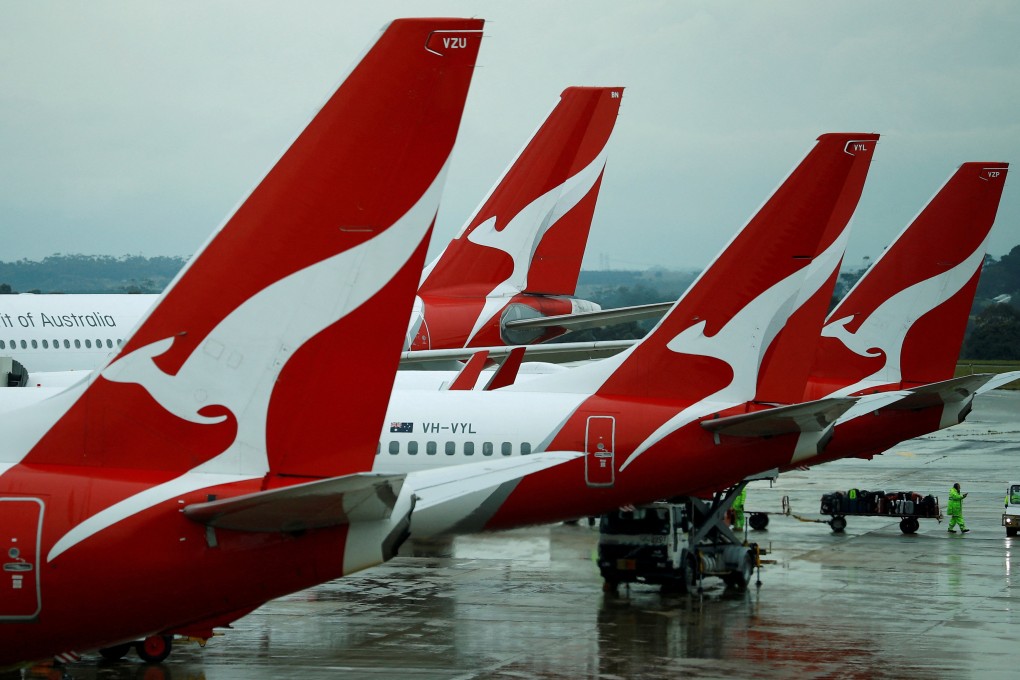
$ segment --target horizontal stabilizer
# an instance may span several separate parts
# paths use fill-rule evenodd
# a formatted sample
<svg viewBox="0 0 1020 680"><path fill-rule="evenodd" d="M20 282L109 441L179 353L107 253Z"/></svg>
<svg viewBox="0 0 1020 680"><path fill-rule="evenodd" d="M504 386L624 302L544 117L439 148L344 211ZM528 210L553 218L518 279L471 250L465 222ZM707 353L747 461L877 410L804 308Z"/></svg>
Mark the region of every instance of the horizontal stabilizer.
<svg viewBox="0 0 1020 680"><path fill-rule="evenodd" d="M412 472L407 475L406 483L417 498L411 522L412 536L418 537L457 533L470 533L482 530L487 520L496 511L518 482L527 476L582 457L582 452L543 452L525 456L518 456L462 465L457 465Z"/></svg>
<svg viewBox="0 0 1020 680"><path fill-rule="evenodd" d="M838 419L837 425L847 422L863 415L870 414L910 396L911 392L907 390L876 393L858 397L856 403Z"/></svg>
<svg viewBox="0 0 1020 680"><path fill-rule="evenodd" d="M386 474L366 472L331 478L220 500L216 500L188 505L182 510L189 519L216 528L252 532L292 532L389 518L400 492L405 476L401 474Z"/></svg>
<svg viewBox="0 0 1020 680"><path fill-rule="evenodd" d="M569 343L557 343L526 346L523 361L528 362L540 361L550 363L562 363L602 358L618 354L634 344L636 340L621 340ZM477 352L488 352L488 360L499 360L511 353L514 347L508 346L493 346L489 347L454 348L448 349L406 351L401 354L400 367L404 369L429 369L448 370L452 361L468 361Z"/></svg>
<svg viewBox="0 0 1020 680"><path fill-rule="evenodd" d="M909 395L887 407L893 410L914 410L963 401L971 398L995 377L993 374L975 374L910 388Z"/></svg>
<svg viewBox="0 0 1020 680"><path fill-rule="evenodd" d="M755 412L701 421L701 427L716 434L744 437L763 437L794 433L824 431L855 404L856 398L829 398L816 401L773 408Z"/></svg>
<svg viewBox="0 0 1020 680"><path fill-rule="evenodd" d="M505 328L509 330L535 329L553 327L575 331L661 317L673 306L676 302L661 302L620 308L516 320L509 320L504 323Z"/></svg>
<svg viewBox="0 0 1020 680"><path fill-rule="evenodd" d="M1003 373L996 375L983 385L975 390L975 394L982 394L986 392L1003 386L1014 381L1020 381L1020 371L1012 371Z"/></svg>

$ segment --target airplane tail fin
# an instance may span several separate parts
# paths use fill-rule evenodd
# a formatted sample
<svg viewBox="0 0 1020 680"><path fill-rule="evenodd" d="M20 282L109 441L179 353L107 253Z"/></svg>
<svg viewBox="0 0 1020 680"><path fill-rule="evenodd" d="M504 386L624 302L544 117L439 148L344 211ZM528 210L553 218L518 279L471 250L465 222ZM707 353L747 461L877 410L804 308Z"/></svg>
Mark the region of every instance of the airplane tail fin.
<svg viewBox="0 0 1020 680"><path fill-rule="evenodd" d="M642 342L613 358L551 378L563 380L562 391L578 391L579 379L602 384L585 386L597 394L687 401L693 403L712 395L741 402L753 399L758 391L759 370L772 343L798 305L815 293L801 290L811 263L829 253L857 200L878 136L874 134L823 134L811 151ZM828 279L828 275L816 277L815 286ZM838 267L838 262L827 262L827 268ZM796 388L803 392L803 381Z"/></svg>
<svg viewBox="0 0 1020 680"><path fill-rule="evenodd" d="M419 294L483 298L494 293L505 294L528 293L570 295L574 294L606 160L606 149L619 111L623 87L569 87L561 95L560 102L490 192L453 241L423 274Z"/></svg>
<svg viewBox="0 0 1020 680"><path fill-rule="evenodd" d="M72 450L76 464L170 471L324 477L370 469L395 373L406 324L481 39L481 19L403 19L389 24L281 158L172 283L115 357L29 453L28 461L66 463Z"/></svg>
<svg viewBox="0 0 1020 680"><path fill-rule="evenodd" d="M810 397L836 392L848 394L884 384L897 387L946 381L953 376L985 254L987 237L994 221L1008 169L1007 163L969 162L961 166L827 317L811 376Z"/></svg>

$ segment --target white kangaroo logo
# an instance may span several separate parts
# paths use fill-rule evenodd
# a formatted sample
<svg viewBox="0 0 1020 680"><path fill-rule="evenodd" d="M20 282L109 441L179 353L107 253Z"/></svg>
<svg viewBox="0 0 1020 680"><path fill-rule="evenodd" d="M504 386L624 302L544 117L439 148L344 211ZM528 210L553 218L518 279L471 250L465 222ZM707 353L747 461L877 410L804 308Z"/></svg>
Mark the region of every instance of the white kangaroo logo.
<svg viewBox="0 0 1020 680"><path fill-rule="evenodd" d="M766 352L791 315L818 291L838 267L843 255L850 230L845 228L827 249L808 265L775 284L746 305L713 336L705 336L706 321L701 321L684 329L665 345L672 352L717 358L732 367L732 380L723 388L686 408L664 423L633 451L621 467L621 471L652 446L682 427L705 415L724 408L753 399L756 391L758 375Z"/></svg>
<svg viewBox="0 0 1020 680"><path fill-rule="evenodd" d="M95 514L64 535L49 552L48 561L92 535L140 511L190 491L226 481L264 476L269 469L265 434L269 402L275 381L289 357L311 338L369 300L391 280L422 242L435 216L446 170L445 165L432 185L406 214L381 234L355 247L305 268L267 286L228 314L190 355L176 375L165 374L152 360L172 346L173 338L159 340L120 358L100 373L109 381L140 384L165 410L189 422L213 425L226 417L205 417L197 411L213 403L229 410L237 419L238 429L234 442L220 454L165 484L150 487ZM259 331L270 316L277 317L276 333ZM323 282L330 286L329 294L321 294Z"/></svg>
<svg viewBox="0 0 1020 680"><path fill-rule="evenodd" d="M906 335L918 320L956 294L969 281L983 261L985 250L983 242L973 253L953 268L910 286L889 297L870 314L854 333L846 328L855 316L841 317L828 322L822 329L822 336L836 339L850 351L862 357L876 357L884 354L886 358L884 365L871 375L834 393L829 396L846 396L876 383L888 384L901 382L901 356Z"/></svg>
<svg viewBox="0 0 1020 680"><path fill-rule="evenodd" d="M493 216L477 226L468 234L467 239L475 244L496 249L505 253L513 260L513 272L502 282L497 284L487 296L485 303L468 337L467 343L503 306L507 298L526 289L528 276L535 253L545 234L589 193L601 174L606 164L607 153L605 145L598 155L583 169L560 185L550 190L527 205L499 232L495 228L497 217Z"/></svg>

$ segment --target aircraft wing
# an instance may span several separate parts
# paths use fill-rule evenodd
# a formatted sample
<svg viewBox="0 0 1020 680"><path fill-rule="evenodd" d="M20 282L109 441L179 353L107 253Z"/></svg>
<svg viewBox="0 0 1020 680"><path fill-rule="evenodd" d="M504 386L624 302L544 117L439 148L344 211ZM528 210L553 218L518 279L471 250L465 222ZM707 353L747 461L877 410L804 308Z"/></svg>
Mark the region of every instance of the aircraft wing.
<svg viewBox="0 0 1020 680"><path fill-rule="evenodd" d="M526 346L523 361L539 361L551 363L562 363L602 358L616 354L632 346L636 340L621 340L571 343L556 343ZM475 354L483 351L488 352L488 359L501 359L510 354L514 346L493 346L485 347L455 348L451 349L406 351L401 354L400 368L405 369L434 370L458 370L462 367L454 362L467 361Z"/></svg>
<svg viewBox="0 0 1020 680"><path fill-rule="evenodd" d="M606 326L651 318L662 317L675 303L673 302L663 302L597 311L505 321L505 328L516 330L552 327L564 328L573 331Z"/></svg>
<svg viewBox="0 0 1020 680"><path fill-rule="evenodd" d="M291 532L388 518L400 493L405 475L366 472L336 477L224 499L192 504L183 509L185 516L194 521L216 528L253 532Z"/></svg>
<svg viewBox="0 0 1020 680"><path fill-rule="evenodd" d="M703 420L700 424L705 429L716 434L745 437L762 437L793 433L814 432L824 432L857 402L857 398L841 397L824 399L720 418Z"/></svg>

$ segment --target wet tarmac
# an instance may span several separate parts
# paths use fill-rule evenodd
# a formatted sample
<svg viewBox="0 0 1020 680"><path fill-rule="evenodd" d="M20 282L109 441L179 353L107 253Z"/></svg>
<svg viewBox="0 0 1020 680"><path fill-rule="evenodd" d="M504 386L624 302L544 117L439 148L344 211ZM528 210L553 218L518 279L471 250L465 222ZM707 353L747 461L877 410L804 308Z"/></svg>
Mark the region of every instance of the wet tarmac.
<svg viewBox="0 0 1020 680"><path fill-rule="evenodd" d="M146 667L134 655L113 665L90 659L28 677L204 680L276 678L630 678L723 677L1016 678L1020 672L1020 538L1007 539L1000 522L1006 482L1020 478L1020 392L993 392L980 398L967 424L902 444L872 461L840 461L809 471L785 474L771 489L767 481L749 485L747 509L774 512L767 530L748 534L768 551L760 585L743 592L725 589L719 579L706 579L702 595L663 595L654 587L641 585L604 595L592 555L598 533L584 524L548 526L458 539L449 544L406 549L388 564L272 602L244 619L204 648L181 643L165 663ZM821 494L853 487L937 494L944 512L950 486L956 480L970 493L963 506L970 534L947 534L946 523L923 519L916 535L901 534L896 517L850 517L844 534L834 534L827 525L780 514L785 495L794 515L817 520Z"/></svg>

